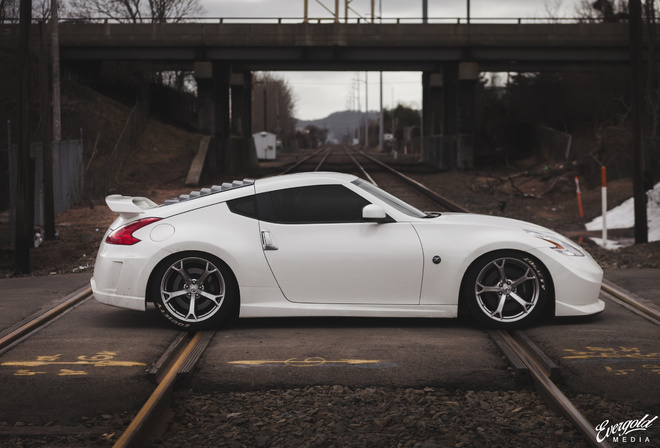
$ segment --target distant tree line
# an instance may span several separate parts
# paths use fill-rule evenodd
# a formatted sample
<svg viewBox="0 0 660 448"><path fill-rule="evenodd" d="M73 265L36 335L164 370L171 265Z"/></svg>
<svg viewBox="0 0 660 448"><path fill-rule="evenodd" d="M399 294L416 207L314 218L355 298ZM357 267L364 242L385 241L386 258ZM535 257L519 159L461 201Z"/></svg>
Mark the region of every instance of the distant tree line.
<svg viewBox="0 0 660 448"><path fill-rule="evenodd" d="M524 156L530 149L525 147L527 124L539 123L573 135L572 155L585 163L613 166L612 175L631 176L631 131L631 74L628 65L585 72L552 72L499 74L507 77L506 82L493 82L483 77L479 85L477 115L479 147L491 151L504 150ZM648 46L643 75L643 111L642 124L648 174L660 168L660 99L659 66L653 56L656 44L655 27L658 1L642 1L643 20L650 26L644 27L644 39ZM577 16L599 22L628 22L628 1L582 0L576 8Z"/></svg>
<svg viewBox="0 0 660 448"><path fill-rule="evenodd" d="M92 18L111 19L120 22L150 22L159 23L184 21L190 18L201 17L206 13L199 0L58 0L58 9L59 17L69 19L75 18L86 19ZM0 21L18 19L20 0L0 0ZM33 17L37 19L42 18L46 19L50 17L51 0L32 0Z"/></svg>

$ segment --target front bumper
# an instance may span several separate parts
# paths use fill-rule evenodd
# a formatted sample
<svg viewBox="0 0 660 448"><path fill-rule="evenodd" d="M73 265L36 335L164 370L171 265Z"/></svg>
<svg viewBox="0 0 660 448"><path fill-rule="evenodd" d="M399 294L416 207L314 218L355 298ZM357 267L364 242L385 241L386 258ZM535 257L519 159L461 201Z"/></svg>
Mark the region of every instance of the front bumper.
<svg viewBox="0 0 660 448"><path fill-rule="evenodd" d="M550 249L539 249L538 257L543 262L552 274L555 297L555 316L578 316L595 314L604 311L605 303L599 299L600 290L604 272L588 253L583 257L573 257L562 255Z"/></svg>

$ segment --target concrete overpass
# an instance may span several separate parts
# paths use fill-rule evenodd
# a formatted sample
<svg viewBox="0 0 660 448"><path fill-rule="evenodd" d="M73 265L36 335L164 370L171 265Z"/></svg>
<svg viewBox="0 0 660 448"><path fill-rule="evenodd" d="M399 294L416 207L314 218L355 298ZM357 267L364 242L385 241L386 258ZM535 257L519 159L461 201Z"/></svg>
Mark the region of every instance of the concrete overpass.
<svg viewBox="0 0 660 448"><path fill-rule="evenodd" d="M419 23L358 24L352 23L218 23L131 24L123 23L61 23L60 28L60 54L63 62L94 63L111 60L134 61L150 61L159 69L193 69L197 79L200 102L200 130L215 138L218 158L222 166L238 168L232 156L231 120L245 142L251 136L251 72L257 70L391 71L423 71L423 135L469 135L474 133L475 88L479 72L488 71L598 70L606 66L627 65L629 58L628 24L574 23L455 24ZM0 46L17 47L18 26L0 24Z"/></svg>
<svg viewBox="0 0 660 448"><path fill-rule="evenodd" d="M172 24L62 23L60 27L61 56L63 60L149 60L192 67L195 61L219 61L232 64L236 71L269 70L390 70L435 71L442 62L476 61L483 71L528 71L572 69L605 64L625 64L628 60L628 24L344 24L340 23L318 24L303 23L285 24L178 23Z"/></svg>

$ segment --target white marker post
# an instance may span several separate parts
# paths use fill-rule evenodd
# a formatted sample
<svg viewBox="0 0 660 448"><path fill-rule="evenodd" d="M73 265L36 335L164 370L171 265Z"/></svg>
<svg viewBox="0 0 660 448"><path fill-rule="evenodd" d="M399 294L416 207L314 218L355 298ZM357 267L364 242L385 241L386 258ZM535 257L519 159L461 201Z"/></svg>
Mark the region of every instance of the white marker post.
<svg viewBox="0 0 660 448"><path fill-rule="evenodd" d="M607 228L607 223L606 219L607 213L607 196L606 173L606 167L602 165L601 169L602 191L602 231L603 247L607 248L608 243Z"/></svg>

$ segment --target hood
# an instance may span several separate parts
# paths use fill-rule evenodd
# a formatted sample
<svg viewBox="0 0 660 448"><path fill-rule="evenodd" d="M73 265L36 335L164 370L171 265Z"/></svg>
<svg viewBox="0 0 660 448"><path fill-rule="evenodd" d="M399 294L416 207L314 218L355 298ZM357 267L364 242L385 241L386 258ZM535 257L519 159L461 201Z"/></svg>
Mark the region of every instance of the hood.
<svg viewBox="0 0 660 448"><path fill-rule="evenodd" d="M525 221L515 219L496 216L462 213L443 213L437 218L438 222L449 223L455 225L476 226L480 226L492 228L496 227L504 229L513 229L532 230L556 233L545 227Z"/></svg>

